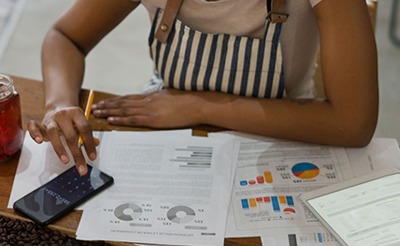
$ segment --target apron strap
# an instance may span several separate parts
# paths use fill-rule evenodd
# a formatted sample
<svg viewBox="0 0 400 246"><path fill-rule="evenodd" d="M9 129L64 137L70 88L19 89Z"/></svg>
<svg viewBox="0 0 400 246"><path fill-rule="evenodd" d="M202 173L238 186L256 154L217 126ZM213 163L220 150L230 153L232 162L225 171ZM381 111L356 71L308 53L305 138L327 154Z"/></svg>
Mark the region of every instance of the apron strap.
<svg viewBox="0 0 400 246"><path fill-rule="evenodd" d="M171 30L172 30L174 21L177 14L179 10L183 0L167 0L167 1L163 14L160 24L159 24L154 37L162 43L165 43L168 37Z"/></svg>
<svg viewBox="0 0 400 246"><path fill-rule="evenodd" d="M172 28L173 23L183 1L184 0L167 0L167 1L162 18L155 33L155 38L161 42L161 43L165 43L167 39ZM286 0L268 0L267 5L267 13L268 11L267 19L272 23L282 23L287 21L289 15L286 12Z"/></svg>
<svg viewBox="0 0 400 246"><path fill-rule="evenodd" d="M271 23L282 23L287 21L289 15L287 14L286 9L286 1L284 0L268 0L267 5L267 9L268 13L267 18Z"/></svg>

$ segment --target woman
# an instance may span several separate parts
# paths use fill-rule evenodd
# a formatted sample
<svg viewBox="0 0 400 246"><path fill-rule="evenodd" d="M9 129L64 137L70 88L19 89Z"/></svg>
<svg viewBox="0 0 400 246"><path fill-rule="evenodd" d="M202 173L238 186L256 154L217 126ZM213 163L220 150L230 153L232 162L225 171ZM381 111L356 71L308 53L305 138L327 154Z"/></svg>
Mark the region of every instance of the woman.
<svg viewBox="0 0 400 246"><path fill-rule="evenodd" d="M153 59L158 80L163 80L166 88L141 95L129 95L106 100L93 106L93 116L106 118L110 124L166 128L186 127L201 124L207 124L240 131L272 137L322 144L346 146L363 146L369 143L376 126L378 110L377 56L373 32L365 0L250 0L186 0L182 1L142 0L153 22L152 31L149 38L150 54ZM90 159L95 160L97 140L93 138L91 128L78 105L78 96L84 74L84 58L94 46L138 6L139 1L119 0L78 0L50 29L44 41L42 55L43 77L46 92L45 107L46 113L42 122L31 121L28 126L30 134L36 142L51 141L55 151L64 163L69 162L67 152L60 140L60 135L64 136L81 175L86 172L85 161L77 143L79 134L83 138L86 151ZM313 99L312 75L315 69L314 58L320 44L321 61L326 99Z"/></svg>

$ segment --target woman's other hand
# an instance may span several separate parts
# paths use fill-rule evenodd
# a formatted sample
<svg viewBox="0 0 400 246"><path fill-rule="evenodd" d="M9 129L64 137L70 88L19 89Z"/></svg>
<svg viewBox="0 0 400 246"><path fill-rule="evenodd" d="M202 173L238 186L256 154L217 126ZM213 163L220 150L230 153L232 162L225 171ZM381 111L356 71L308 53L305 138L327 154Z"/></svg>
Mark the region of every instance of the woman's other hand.
<svg viewBox="0 0 400 246"><path fill-rule="evenodd" d="M92 106L94 117L106 118L109 123L114 125L135 126L141 126L155 128L173 128L191 126L201 123L201 115L200 107L197 106L200 101L200 97L196 96L196 94L192 92L173 90L168 89L148 94L142 94L122 96L104 100Z"/></svg>

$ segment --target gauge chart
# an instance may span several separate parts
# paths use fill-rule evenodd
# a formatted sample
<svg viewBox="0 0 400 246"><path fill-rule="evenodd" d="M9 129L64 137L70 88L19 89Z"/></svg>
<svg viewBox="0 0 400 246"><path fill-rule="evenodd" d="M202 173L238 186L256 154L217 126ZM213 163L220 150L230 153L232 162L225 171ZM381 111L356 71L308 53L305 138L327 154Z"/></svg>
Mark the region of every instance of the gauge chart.
<svg viewBox="0 0 400 246"><path fill-rule="evenodd" d="M124 203L115 208L114 213L115 216L119 219L125 221L131 221L135 219L140 217L142 213L143 212L141 207L139 205L131 203Z"/></svg>
<svg viewBox="0 0 400 246"><path fill-rule="evenodd" d="M167 213L167 218L171 221L178 224L187 223L193 220L195 216L195 212L192 208L185 206L178 206L171 208Z"/></svg>

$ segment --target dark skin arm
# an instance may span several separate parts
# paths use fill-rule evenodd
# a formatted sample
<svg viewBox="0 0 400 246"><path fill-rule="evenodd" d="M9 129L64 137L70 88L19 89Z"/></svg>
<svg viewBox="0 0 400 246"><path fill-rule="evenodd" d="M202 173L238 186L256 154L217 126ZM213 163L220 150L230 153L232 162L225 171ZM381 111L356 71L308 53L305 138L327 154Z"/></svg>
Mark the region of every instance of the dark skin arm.
<svg viewBox="0 0 400 246"><path fill-rule="evenodd" d="M45 92L45 107L46 113L42 122L29 121L28 128L31 136L37 142L50 141L63 163L70 162L67 152L59 136L63 136L81 175L87 173L86 162L77 143L80 134L83 138L85 149L90 159L94 160L97 156L95 147L99 141L93 138L91 126L86 120L83 112L79 106L79 95L84 75L85 57L96 44L125 18L129 13L135 9L138 3L127 0L77 0L73 5L50 29L45 38L42 49L42 69Z"/></svg>

